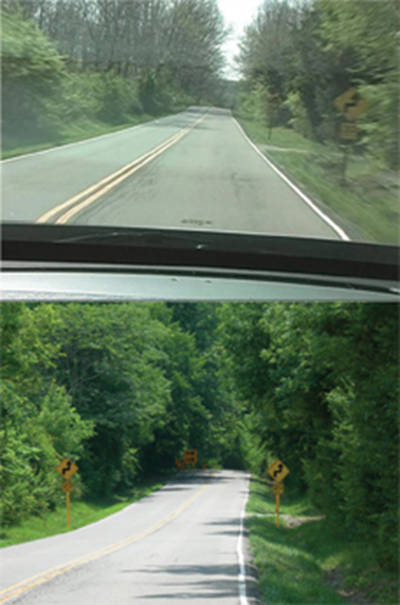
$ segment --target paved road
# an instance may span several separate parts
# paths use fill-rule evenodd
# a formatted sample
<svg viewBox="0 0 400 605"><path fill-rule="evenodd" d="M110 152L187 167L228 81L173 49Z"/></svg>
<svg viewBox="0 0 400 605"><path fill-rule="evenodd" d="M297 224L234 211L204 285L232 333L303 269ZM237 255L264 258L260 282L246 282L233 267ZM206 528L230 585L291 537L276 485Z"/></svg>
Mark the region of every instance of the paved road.
<svg viewBox="0 0 400 605"><path fill-rule="evenodd" d="M197 471L187 475L183 474L156 493L110 517L87 527L54 537L6 548L0 551L1 571L0 602L21 603L25 605L109 605L113 603L147 605L176 602L198 605L208 605L213 601L221 605L247 605L253 602L250 597L243 598L245 585L248 592L253 580L239 581L241 553L247 548L246 539L238 543L241 532L241 518L248 487L248 477L245 473L230 471ZM9 592L4 591L13 586Z"/></svg>
<svg viewBox="0 0 400 605"><path fill-rule="evenodd" d="M36 154L3 163L3 219L14 221L39 221L99 225L165 227L311 236L326 238L340 238L339 234L300 197L257 153L227 110L193 108L189 111L107 136L48 152ZM93 193L87 190L112 175L115 182L116 173L142 158L142 162L128 178L96 193L90 204L69 216L63 208L49 217L49 211L85 192L82 198L69 205L68 209L74 208ZM169 146L153 157L150 152L169 140Z"/></svg>

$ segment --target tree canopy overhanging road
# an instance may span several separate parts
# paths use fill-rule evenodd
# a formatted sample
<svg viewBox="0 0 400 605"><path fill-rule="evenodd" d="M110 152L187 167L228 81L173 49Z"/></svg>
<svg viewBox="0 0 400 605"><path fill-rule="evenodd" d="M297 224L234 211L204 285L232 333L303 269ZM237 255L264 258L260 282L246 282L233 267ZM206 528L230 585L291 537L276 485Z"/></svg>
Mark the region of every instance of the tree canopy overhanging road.
<svg viewBox="0 0 400 605"><path fill-rule="evenodd" d="M80 468L74 477L74 501L87 497L94 501L129 496L140 481L174 470L185 449L197 449L199 466L247 469L262 476L273 455L290 468L289 483L301 494L309 494L312 505L345 528L352 527L352 538L367 540L382 565L395 567L398 553L397 536L388 520L396 519L398 499L396 472L398 461L398 308L396 304L331 303L327 304L269 303L124 303L120 304L48 303L2 303L1 479L2 483L1 511L4 541L17 525L38 515L46 520L53 509L66 506L57 467L66 457Z"/></svg>

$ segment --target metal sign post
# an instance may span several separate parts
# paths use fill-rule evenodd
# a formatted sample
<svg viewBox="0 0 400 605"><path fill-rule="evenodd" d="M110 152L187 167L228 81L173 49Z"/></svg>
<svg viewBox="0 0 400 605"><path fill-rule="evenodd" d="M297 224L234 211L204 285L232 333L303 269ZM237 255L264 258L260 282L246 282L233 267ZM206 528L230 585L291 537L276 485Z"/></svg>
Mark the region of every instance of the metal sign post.
<svg viewBox="0 0 400 605"><path fill-rule="evenodd" d="M70 506L70 493L68 492L66 492L66 499L67 517L67 526L70 527L71 525Z"/></svg>
<svg viewBox="0 0 400 605"><path fill-rule="evenodd" d="M276 504L277 522L277 528L281 527L280 526L280 494L276 494Z"/></svg>
<svg viewBox="0 0 400 605"><path fill-rule="evenodd" d="M284 490L284 484L281 482L275 482L272 489L275 494L276 498L276 502L277 524L278 529L280 526L280 495L283 494Z"/></svg>
<svg viewBox="0 0 400 605"><path fill-rule="evenodd" d="M271 464L267 470L268 474L274 479L272 490L276 497L277 528L281 527L280 526L280 496L284 491L284 487L283 480L290 472L288 468L278 459Z"/></svg>
<svg viewBox="0 0 400 605"><path fill-rule="evenodd" d="M65 479L69 479L77 472L78 468L72 461L66 458L56 467L57 472ZM70 494L73 490L73 483L67 480L62 483L62 489L66 494L67 523L67 525L69 528L71 524L70 505Z"/></svg>
<svg viewBox="0 0 400 605"><path fill-rule="evenodd" d="M358 116L366 111L368 107L368 101L360 97L356 87L352 87L346 91L334 100L334 105L343 115L343 120L341 124L339 136L340 142L344 147L343 152L342 174L341 176L342 184L346 185L346 176L349 154L349 148L351 144L358 140L358 135L357 122Z"/></svg>
<svg viewBox="0 0 400 605"><path fill-rule="evenodd" d="M66 494L66 499L67 519L67 525L69 528L71 524L70 505L70 494L73 490L73 485L71 481L65 481L67 482L63 482L62 487L63 490Z"/></svg>

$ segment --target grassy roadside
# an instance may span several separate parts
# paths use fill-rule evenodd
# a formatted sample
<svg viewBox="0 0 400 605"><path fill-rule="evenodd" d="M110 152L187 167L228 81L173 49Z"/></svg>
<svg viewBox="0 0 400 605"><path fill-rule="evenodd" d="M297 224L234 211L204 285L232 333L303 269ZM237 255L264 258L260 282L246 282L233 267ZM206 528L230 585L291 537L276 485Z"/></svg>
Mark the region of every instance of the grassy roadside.
<svg viewBox="0 0 400 605"><path fill-rule="evenodd" d="M168 479L166 478L140 483L124 497L116 497L101 501L78 501L74 501L73 493L71 499L71 529L66 528L66 506L59 506L56 510L46 513L42 516L33 517L25 520L18 525L1 528L0 535L0 548L47 537L73 530L95 522L119 511L131 504L160 489Z"/></svg>
<svg viewBox="0 0 400 605"><path fill-rule="evenodd" d="M73 124L69 124L64 128L53 138L30 144L26 143L22 144L17 142L7 141L3 141L3 147L1 151L1 159L3 160L22 155L81 141L106 134L119 131L163 117L162 115L154 116L147 114L142 114L132 118L124 123L114 125L104 122L89 120L82 120L78 121ZM176 113L183 110L183 107L175 110Z"/></svg>
<svg viewBox="0 0 400 605"><path fill-rule="evenodd" d="M270 140L267 127L254 121L243 115L235 115L248 136L257 144L261 151L313 200L335 220L347 232L351 239L387 243L398 243L399 236L400 216L398 200L398 176L381 165L374 159L350 153L347 173L346 186L341 181L342 153L333 145L323 145L305 138L292 130L284 128L274 128Z"/></svg>
<svg viewBox="0 0 400 605"><path fill-rule="evenodd" d="M126 123L115 126L102 122L87 120L83 120L67 127L60 132L57 137L44 141L29 144L29 143L24 144L16 142L14 143L10 141L3 142L3 147L1 151L1 160L7 159L68 144L129 128L138 124L153 120L153 116L141 116L142 120L132 120Z"/></svg>
<svg viewBox="0 0 400 605"><path fill-rule="evenodd" d="M276 528L275 498L270 487L261 479L253 478L251 485L251 493L247 509L247 522L253 558L259 573L259 586L263 601L269 605L302 605L308 603L323 605L347 604L352 605L396 605L398 601L398 578L396 574L381 570L367 544L352 544L341 529L320 516L309 504L306 498L293 498L287 488L281 499L281 527Z"/></svg>

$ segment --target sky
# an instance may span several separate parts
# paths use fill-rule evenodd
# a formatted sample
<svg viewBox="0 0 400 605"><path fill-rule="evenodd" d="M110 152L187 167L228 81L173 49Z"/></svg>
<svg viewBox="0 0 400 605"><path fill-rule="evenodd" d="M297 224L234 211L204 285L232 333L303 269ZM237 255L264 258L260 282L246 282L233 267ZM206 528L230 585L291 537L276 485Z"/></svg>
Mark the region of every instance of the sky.
<svg viewBox="0 0 400 605"><path fill-rule="evenodd" d="M245 26L249 24L256 13L258 7L262 4L262 0L218 0L218 4L227 24L232 26L233 31L228 41L225 43L224 48L230 66L226 70L226 76L234 78L237 77L234 67L233 60L234 55L238 53L238 43Z"/></svg>

